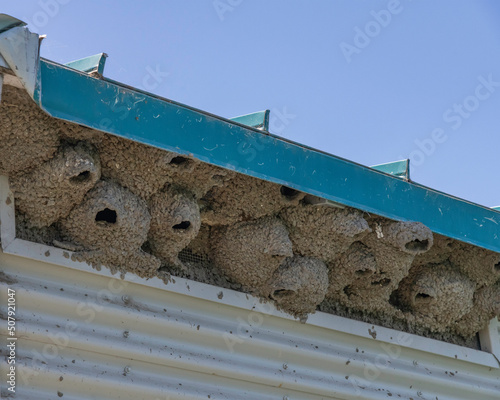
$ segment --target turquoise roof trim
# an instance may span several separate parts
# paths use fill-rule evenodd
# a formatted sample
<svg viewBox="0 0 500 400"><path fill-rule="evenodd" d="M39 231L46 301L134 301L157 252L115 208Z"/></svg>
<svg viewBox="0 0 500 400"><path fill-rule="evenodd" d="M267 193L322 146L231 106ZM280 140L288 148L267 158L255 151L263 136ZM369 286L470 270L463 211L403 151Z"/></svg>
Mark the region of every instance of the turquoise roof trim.
<svg viewBox="0 0 500 400"><path fill-rule="evenodd" d="M426 187L284 139L248 126L163 98L128 87L106 79L101 80L46 60L40 60L41 86L40 106L52 116L167 150L193 156L205 162L287 186L371 213L398 220L409 220L420 221L437 233L500 253L500 212L443 193Z"/></svg>

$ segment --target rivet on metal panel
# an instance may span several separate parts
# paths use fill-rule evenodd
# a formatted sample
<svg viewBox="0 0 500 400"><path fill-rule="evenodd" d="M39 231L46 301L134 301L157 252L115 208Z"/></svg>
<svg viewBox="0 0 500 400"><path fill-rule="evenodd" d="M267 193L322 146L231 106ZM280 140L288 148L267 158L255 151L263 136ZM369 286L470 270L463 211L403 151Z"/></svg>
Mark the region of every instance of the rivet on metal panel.
<svg viewBox="0 0 500 400"><path fill-rule="evenodd" d="M124 369L124 373L125 375L131 372L131 368L130 366L126 366Z"/></svg>
<svg viewBox="0 0 500 400"><path fill-rule="evenodd" d="M124 331L123 333L123 337L126 338L130 337L129 336L129 331Z"/></svg>
<svg viewBox="0 0 500 400"><path fill-rule="evenodd" d="M129 303L130 301L130 297L127 295L123 295L122 297L122 301L125 303Z"/></svg>

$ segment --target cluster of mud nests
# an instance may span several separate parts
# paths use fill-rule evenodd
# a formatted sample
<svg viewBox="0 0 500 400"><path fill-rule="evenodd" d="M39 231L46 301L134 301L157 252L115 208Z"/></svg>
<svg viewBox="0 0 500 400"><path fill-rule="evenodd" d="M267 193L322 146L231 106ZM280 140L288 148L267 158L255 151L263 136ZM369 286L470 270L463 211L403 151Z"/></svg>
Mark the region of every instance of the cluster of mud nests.
<svg viewBox="0 0 500 400"><path fill-rule="evenodd" d="M500 255L436 235L419 222L397 222L366 214L355 209L334 207L290 188L227 171L181 155L160 150L50 118L41 112L22 90L5 85L0 106L0 173L8 176L15 196L18 237L70 249L75 257L100 268L101 264L123 274L129 271L146 279L157 276L166 280L172 274L253 294L272 301L281 309L302 319L317 309L454 342L472 343L475 334L500 312Z"/></svg>

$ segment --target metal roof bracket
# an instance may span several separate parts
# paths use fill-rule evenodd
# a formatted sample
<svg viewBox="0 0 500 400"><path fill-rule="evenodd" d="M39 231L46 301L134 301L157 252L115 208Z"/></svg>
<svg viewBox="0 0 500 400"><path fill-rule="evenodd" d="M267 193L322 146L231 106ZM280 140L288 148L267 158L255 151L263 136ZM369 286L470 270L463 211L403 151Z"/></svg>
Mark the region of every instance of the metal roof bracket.
<svg viewBox="0 0 500 400"><path fill-rule="evenodd" d="M410 178L410 160L408 159L403 160L371 166L371 168L381 172L387 173L394 176L402 178L409 182Z"/></svg>
<svg viewBox="0 0 500 400"><path fill-rule="evenodd" d="M38 34L32 33L26 28L25 23L17 19L4 14L0 14L0 54L8 66L20 80L31 97L35 98L35 94L37 90L39 58L40 41L41 37Z"/></svg>
<svg viewBox="0 0 500 400"><path fill-rule="evenodd" d="M77 60L64 64L65 66L87 73L91 74L92 73L96 73L102 76L103 75L106 59L109 56L105 53L100 53L95 55L84 58Z"/></svg>
<svg viewBox="0 0 500 400"><path fill-rule="evenodd" d="M236 117L230 118L231 121L255 128L268 132L269 130L269 124L270 110L265 110L257 112Z"/></svg>

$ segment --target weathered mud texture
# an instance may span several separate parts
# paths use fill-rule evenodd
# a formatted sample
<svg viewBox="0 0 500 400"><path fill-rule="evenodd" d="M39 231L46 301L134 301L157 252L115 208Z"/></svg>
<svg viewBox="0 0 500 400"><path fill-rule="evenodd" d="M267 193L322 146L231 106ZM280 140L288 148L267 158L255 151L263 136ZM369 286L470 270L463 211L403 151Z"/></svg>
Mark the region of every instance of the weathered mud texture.
<svg viewBox="0 0 500 400"><path fill-rule="evenodd" d="M0 174L11 175L21 172L25 173L31 169L50 159L56 151L59 144L58 129L58 122L42 112L25 91L8 85L4 85L0 105Z"/></svg>
<svg viewBox="0 0 500 400"><path fill-rule="evenodd" d="M202 219L204 223L211 225L229 225L238 222L261 218L263 216L276 214L282 209L287 206L294 205L298 205L304 194L286 187L240 174L238 174L222 187L218 187L209 192L205 198L209 206L202 212Z"/></svg>
<svg viewBox="0 0 500 400"><path fill-rule="evenodd" d="M10 184L15 196L16 206L29 219L31 224L36 227L49 226L61 218L66 217L74 206L82 201L84 196L95 184L100 178L101 171L99 157L92 147L80 141L76 146L63 145L54 158L44 163L39 167L27 173L10 178Z"/></svg>
<svg viewBox="0 0 500 400"><path fill-rule="evenodd" d="M177 154L151 147L135 142L106 134L99 146L99 150L101 155L102 173L103 177L110 178L117 181L121 185L144 199L149 199L151 195L163 188L166 183L172 181L172 175L175 170L188 168L188 164L178 163Z"/></svg>
<svg viewBox="0 0 500 400"><path fill-rule="evenodd" d="M478 348L475 333L487 325L489 319L500 313L500 255L438 235L433 236L425 227L416 223L398 223L322 200L314 196L307 196L284 187L213 166L194 159L133 142L77 125L55 120L44 114L21 89L5 86L0 109L0 174L8 174L15 192L17 237L28 240L62 247L75 252L73 258L84 260L95 266L106 265L113 272L132 272L146 278L156 276L168 281L170 273L223 287L258 294L264 299L274 298L278 307L298 317L313 311L318 301L320 310L435 338ZM78 176L76 158L82 156L80 140L93 145L101 153L102 179L91 189L98 177L96 160L96 175L72 191L66 179ZM189 219L190 225L185 235L173 238L168 229ZM147 242L150 220L148 200L156 219ZM327 281L329 285L325 299L321 301ZM201 227L197 212L197 203L201 209ZM165 195L170 190L183 195ZM162 254L163 263L152 254ZM86 172L80 178L86 181Z"/></svg>
<svg viewBox="0 0 500 400"><path fill-rule="evenodd" d="M185 189L194 194L197 199L201 199L203 197L213 188L222 186L235 175L235 173L209 164L202 163L193 159L189 159L183 156L178 157L179 167L172 175L172 182L176 185Z"/></svg>
<svg viewBox="0 0 500 400"><path fill-rule="evenodd" d="M159 270L175 271L175 276L178 276L197 281L224 288L241 291L242 287L240 283L234 282L225 275L224 271L218 268L213 263L205 252L206 248L202 250L198 246L206 237L200 238L199 235L194 241L190 243L189 247L180 252L179 258L182 262L182 268L175 269L170 266L163 266ZM207 230L203 226L199 233L204 237Z"/></svg>
<svg viewBox="0 0 500 400"><path fill-rule="evenodd" d="M397 291L394 296L401 309L412 312L419 323L428 327L433 331L446 331L449 326L458 320L472 309L475 283L447 263L438 265L432 264L425 266L412 268L409 275L401 282Z"/></svg>
<svg viewBox="0 0 500 400"><path fill-rule="evenodd" d="M476 282L479 288L486 285L492 285L500 279L500 254L480 248L464 243L454 242L452 246L453 251L450 256L450 261L463 273L475 282Z"/></svg>
<svg viewBox="0 0 500 400"><path fill-rule="evenodd" d="M235 290L241 290L242 285L236 282L232 282L225 274L224 271L218 268L211 259L210 248L210 233L212 228L206 225L202 225L198 234L189 244L188 246L179 253L179 258L182 263L182 268L178 272L179 276L209 284Z"/></svg>
<svg viewBox="0 0 500 400"><path fill-rule="evenodd" d="M327 298L318 306L318 310L327 313L372 324L376 326L382 326L409 333L472 348L475 349L480 349L476 334L470 337L464 337L454 332L449 331L445 332L432 332L424 325L418 324L413 316L407 313L397 312L395 313L381 312L370 313L365 311L352 309L331 298Z"/></svg>
<svg viewBox="0 0 500 400"><path fill-rule="evenodd" d="M135 273L143 277L150 277L155 275L161 263L156 258L143 252L140 248L146 240L150 225L151 218L145 202L128 190L111 181L100 181L85 197L82 203L75 207L66 219L62 220L61 226L64 234L75 243L82 246L86 250L79 253L81 258L95 265L104 265Z"/></svg>
<svg viewBox="0 0 500 400"><path fill-rule="evenodd" d="M333 286L328 293L333 296L347 306L359 310L365 310L371 312L385 311L390 313L394 311L389 301L392 292L397 288L399 283L408 273L415 256L429 250L433 243L432 232L419 222L382 222L375 221L373 227L373 232L361 240L364 246L356 245L346 256L341 258L338 262L333 264L330 276ZM347 276L355 270L356 279L340 291L339 283L335 283L334 276L338 270L341 276Z"/></svg>
<svg viewBox="0 0 500 400"><path fill-rule="evenodd" d="M73 123L66 122L61 120L59 123L59 131L60 139L67 142L73 142L84 141L88 143L92 144L96 146L102 142L108 135L100 131L95 130L84 126Z"/></svg>
<svg viewBox="0 0 500 400"><path fill-rule="evenodd" d="M344 253L336 260L329 264L329 280L330 284L328 290L328 297L337 299L341 299L345 297L344 288L361 278L368 278L377 272L377 264L375 257L367 246L361 242L357 241L350 246L348 250Z"/></svg>
<svg viewBox="0 0 500 400"><path fill-rule="evenodd" d="M450 256L453 251L453 246L454 240L444 236L437 234L433 233L433 242L432 246L428 251L424 253L420 253L416 255L414 260L412 266L424 266L428 264L440 264L445 262L449 260Z"/></svg>
<svg viewBox="0 0 500 400"><path fill-rule="evenodd" d="M480 289L474 294L473 305L470 311L460 319L457 323L452 326L453 331L464 337L471 337L479 331L487 326L490 320L496 316L500 317L500 283Z"/></svg>
<svg viewBox="0 0 500 400"><path fill-rule="evenodd" d="M168 264L181 265L177 254L188 245L198 234L200 227L200 215L198 205L193 195L167 186L165 190L153 195L149 202L151 217L151 225L148 237L150 246L153 254L161 259Z"/></svg>
<svg viewBox="0 0 500 400"><path fill-rule="evenodd" d="M418 222L385 222L385 223L378 225L382 227L382 234L380 238L382 242L389 244L403 252L414 256L427 252L433 245L433 234L426 226ZM379 231L376 227L375 232Z"/></svg>
<svg viewBox="0 0 500 400"><path fill-rule="evenodd" d="M24 240L32 242L45 244L51 246L55 240L60 241L61 237L60 233L57 228L53 225L47 227L43 227L39 228L32 225L31 220L28 218L18 210L16 210L16 237Z"/></svg>
<svg viewBox="0 0 500 400"><path fill-rule="evenodd" d="M343 252L347 250L352 243L361 239L370 231L367 221L363 218L362 213L356 210L347 208L342 209L325 206L305 205L301 206L287 208L282 211L280 215L283 219L290 232L290 238L293 244L293 250L295 254L317 258L325 262L329 262L334 260Z"/></svg>
<svg viewBox="0 0 500 400"><path fill-rule="evenodd" d="M306 315L315 311L318 304L322 303L328 288L328 270L325 264L321 261L317 259L307 257L295 256L296 257L287 258L274 273L268 285L269 295L275 302L278 307L296 316L301 317Z"/></svg>
<svg viewBox="0 0 500 400"><path fill-rule="evenodd" d="M261 293L274 272L278 268L285 258L292 256L292 244L289 239L287 229L280 220L273 218L265 218L250 222L242 222L226 228L220 228L212 233L212 243L213 259L215 263L230 279L242 285L243 290L253 293Z"/></svg>
<svg viewBox="0 0 500 400"><path fill-rule="evenodd" d="M197 235L189 244L186 249L192 253L198 255L198 259L210 259L210 237L211 227L206 225L202 224Z"/></svg>

